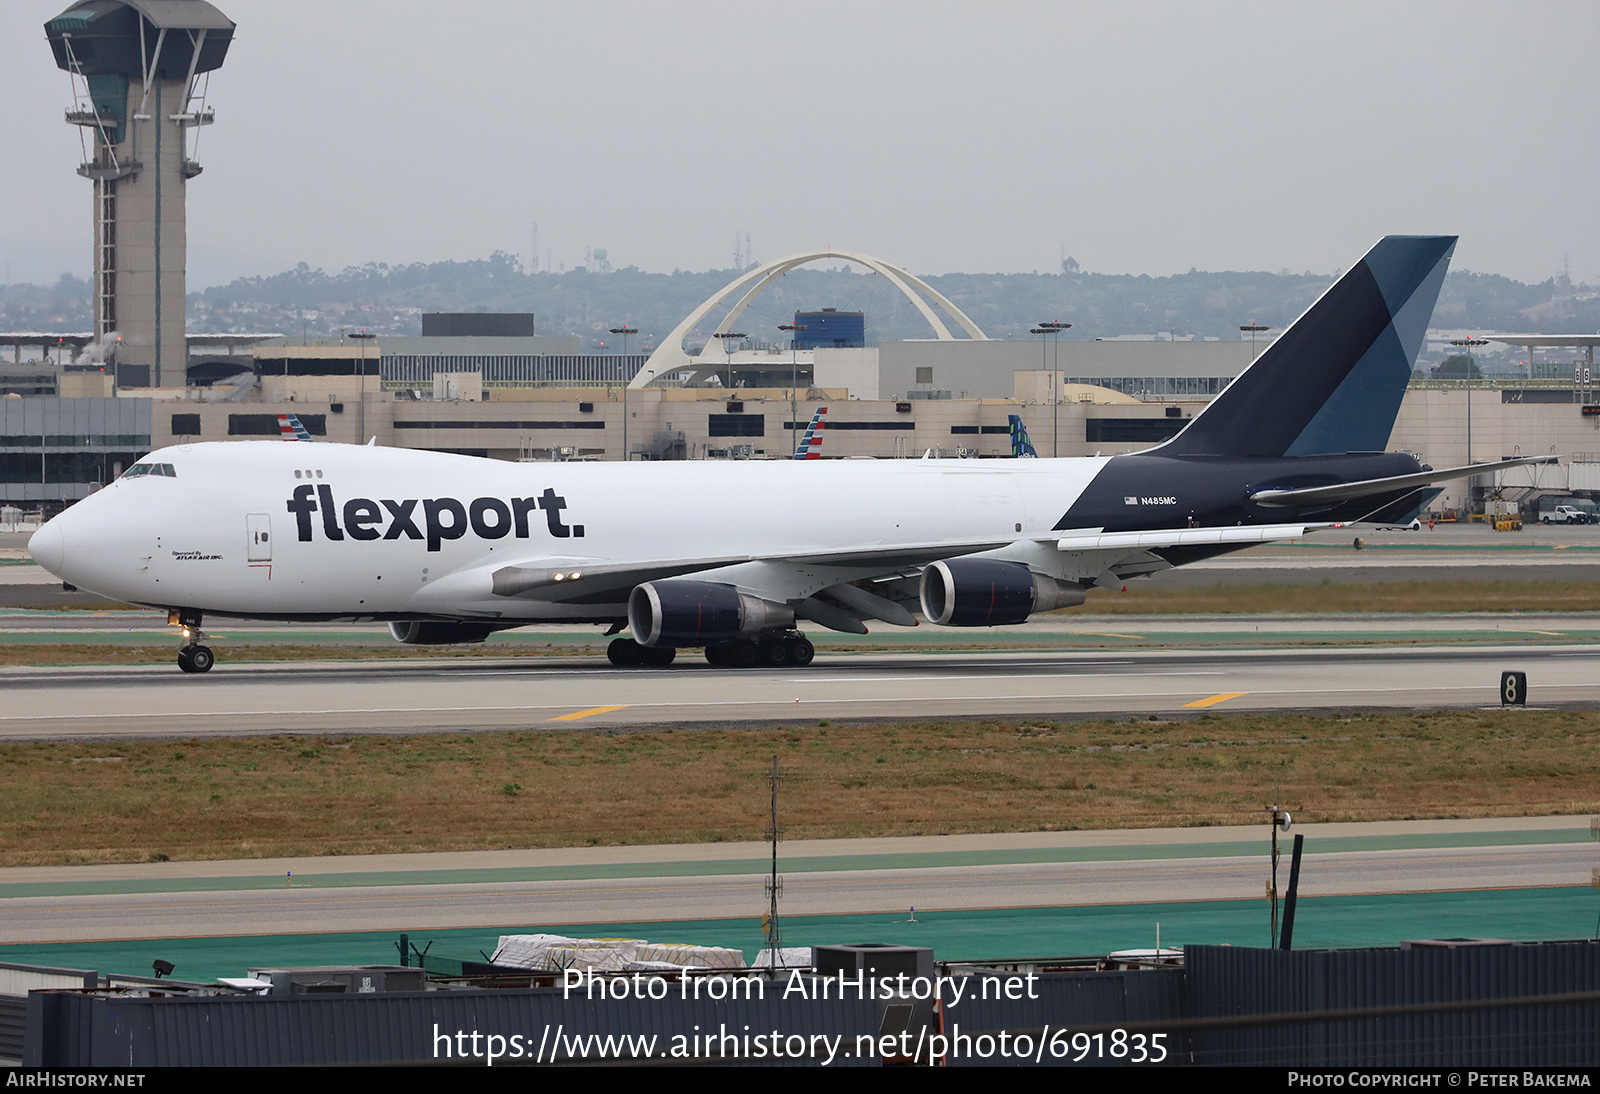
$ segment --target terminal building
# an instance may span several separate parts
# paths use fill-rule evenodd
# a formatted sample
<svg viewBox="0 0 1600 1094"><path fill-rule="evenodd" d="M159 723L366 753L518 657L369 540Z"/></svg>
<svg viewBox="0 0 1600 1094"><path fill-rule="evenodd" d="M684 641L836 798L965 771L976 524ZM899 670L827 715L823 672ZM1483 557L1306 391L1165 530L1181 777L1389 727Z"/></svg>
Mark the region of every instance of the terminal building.
<svg viewBox="0 0 1600 1094"><path fill-rule="evenodd" d="M818 408L827 407L822 458L998 458L1012 455L1009 416L1020 416L1041 456L1109 455L1146 448L1171 438L1270 343L1271 333L1252 342L1044 338L1032 341L990 340L963 316L931 324L935 338L847 346L860 313L797 313L808 329L817 315L845 317L844 333L812 344L750 346L751 339L710 338L697 350L684 331L646 354L583 354L576 336L540 336L528 315L425 313L421 336L367 338L362 331L325 345L264 334L190 336L184 384L124 386L115 372L86 358L93 335L14 334L0 342L13 347L13 362L0 368L0 502L49 510L98 490L148 450L166 445L280 436L280 414L293 414L315 440L417 448L505 460L787 459ZM1487 498L1600 497L1600 412L1591 355L1600 336L1493 336L1529 355L1523 377L1467 380L1414 379L1402 403L1389 445L1436 467L1555 452L1560 465L1503 472L1497 481L1454 482L1434 503L1435 509L1481 510ZM44 360L22 365L22 346L36 347ZM731 331L738 307L717 326Z"/></svg>
<svg viewBox="0 0 1600 1094"><path fill-rule="evenodd" d="M1171 438L1271 342L1271 331L1254 341L1042 338L1028 341L990 339L958 309L910 274L869 257L829 251L779 261L746 274L698 308L649 354L583 354L576 336L541 336L527 314L424 313L419 337L368 337L358 330L325 344L263 334L189 335L184 382L126 385L120 372L95 361L93 332L8 334L13 360L0 370L0 502L47 510L83 497L116 477L146 451L166 445L280 436L282 414L293 414L315 440L417 448L505 460L786 459L818 408L827 407L822 458L998 458L1012 455L1009 416L1020 416L1041 456L1110 455L1149 447ZM1401 405L1390 444L1438 467L1550 452L1563 456L1560 466L1504 472L1498 481L1452 482L1434 504L1437 509L1481 510L1488 497L1587 496L1600 491L1600 414L1591 355L1600 336L1495 336L1528 355L1523 377L1465 380L1414 379ZM793 343L760 345L734 327L772 271L822 257L861 260L885 273L920 304L934 337L866 345L864 316L824 309L797 313ZM728 297L737 300L697 348L696 332ZM22 364L23 347L39 357Z"/></svg>
<svg viewBox="0 0 1600 1094"><path fill-rule="evenodd" d="M1061 368L1038 368L1038 347L1016 342L909 342L814 351L815 380L796 387L669 383L630 388L628 379L648 362L642 355L583 355L572 338L461 335L373 340L352 345L291 345L272 340L252 346L249 366L214 382L167 388L118 388L104 372L46 371L36 393L0 398L0 501L54 508L98 489L150 449L172 444L279 436L279 414L293 413L316 440L429 449L507 460L786 459L817 408L828 407L823 458L1009 457L1009 415L1021 416L1041 456L1108 455L1150 447L1176 434L1247 363L1239 342L1063 342ZM1466 510L1499 487L1511 499L1542 493L1588 496L1600 487L1600 413L1590 392L1565 379L1486 381L1415 380L1402 402L1389 448L1411 451L1435 467L1549 452L1562 456L1560 466L1504 472L1502 482L1453 483L1435 506ZM848 356L866 353L907 366L891 387L887 366L852 384ZM765 358L764 373L781 373L791 354L741 350L731 355L736 376L745 358ZM944 375L968 389L938 387Z"/></svg>

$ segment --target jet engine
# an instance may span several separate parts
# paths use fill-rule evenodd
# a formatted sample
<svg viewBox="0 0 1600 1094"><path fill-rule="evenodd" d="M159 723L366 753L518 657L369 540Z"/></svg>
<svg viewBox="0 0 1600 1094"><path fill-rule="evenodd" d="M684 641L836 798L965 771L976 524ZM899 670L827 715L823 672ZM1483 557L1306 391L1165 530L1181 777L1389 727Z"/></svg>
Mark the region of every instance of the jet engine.
<svg viewBox="0 0 1600 1094"><path fill-rule="evenodd" d="M793 628L795 616L791 607L741 593L730 584L682 579L669 579L641 584L633 589L629 599L628 620L633 639L645 647L701 646L742 638L752 638L768 631Z"/></svg>
<svg viewBox="0 0 1600 1094"><path fill-rule="evenodd" d="M501 628L486 624L408 621L389 623L389 630L395 640L404 644L421 645L476 643L483 642L489 634Z"/></svg>
<svg viewBox="0 0 1600 1094"><path fill-rule="evenodd" d="M919 590L923 615L932 623L945 626L993 626L1020 623L1033 613L1082 604L1087 596L1083 586L1034 573L1024 563L982 558L959 558L935 562L924 569Z"/></svg>

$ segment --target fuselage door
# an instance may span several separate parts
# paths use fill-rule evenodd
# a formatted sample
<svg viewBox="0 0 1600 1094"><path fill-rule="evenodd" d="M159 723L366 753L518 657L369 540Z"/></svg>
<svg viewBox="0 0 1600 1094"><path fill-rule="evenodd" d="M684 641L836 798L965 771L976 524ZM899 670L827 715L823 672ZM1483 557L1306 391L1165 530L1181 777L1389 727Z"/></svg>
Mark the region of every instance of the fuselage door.
<svg viewBox="0 0 1600 1094"><path fill-rule="evenodd" d="M252 562L266 562L272 559L270 535L270 516L264 513L256 513L247 515L248 545L248 560Z"/></svg>

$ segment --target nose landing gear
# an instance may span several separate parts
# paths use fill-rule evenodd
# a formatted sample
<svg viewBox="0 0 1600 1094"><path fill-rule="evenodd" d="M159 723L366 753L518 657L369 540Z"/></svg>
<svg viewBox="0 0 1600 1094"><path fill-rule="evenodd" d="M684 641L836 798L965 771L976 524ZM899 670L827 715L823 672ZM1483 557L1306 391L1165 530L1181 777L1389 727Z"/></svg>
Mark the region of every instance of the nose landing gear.
<svg viewBox="0 0 1600 1094"><path fill-rule="evenodd" d="M197 644L192 646L180 648L178 652L177 661L181 670L190 673L203 673L209 671L214 663L214 656L210 648L202 644Z"/></svg>
<svg viewBox="0 0 1600 1094"><path fill-rule="evenodd" d="M206 673L213 667L215 660L212 650L202 642L206 634L201 630L202 616L198 613L191 613L174 610L169 613L169 625L182 626L183 643L177 652L177 665L185 673Z"/></svg>

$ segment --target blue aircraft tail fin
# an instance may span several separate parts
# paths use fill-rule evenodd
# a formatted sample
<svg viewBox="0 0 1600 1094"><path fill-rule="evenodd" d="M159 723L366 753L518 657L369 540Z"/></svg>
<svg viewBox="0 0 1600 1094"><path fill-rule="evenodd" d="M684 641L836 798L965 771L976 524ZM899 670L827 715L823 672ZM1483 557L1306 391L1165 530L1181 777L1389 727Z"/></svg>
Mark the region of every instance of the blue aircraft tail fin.
<svg viewBox="0 0 1600 1094"><path fill-rule="evenodd" d="M1457 237L1449 236L1389 236L1382 239L1307 310L1184 429L1161 449L1163 455L1294 456L1384 450L1438 296Z"/></svg>
<svg viewBox="0 0 1600 1094"><path fill-rule="evenodd" d="M1012 449L1011 453L1012 457L1037 457L1038 454L1033 445L1026 428L1020 416L1012 413L1008 418Z"/></svg>
<svg viewBox="0 0 1600 1094"><path fill-rule="evenodd" d="M314 439L295 414L277 414L281 439L288 441L311 441Z"/></svg>
<svg viewBox="0 0 1600 1094"><path fill-rule="evenodd" d="M818 408L806 429L802 440L797 446L792 459L797 460L805 460L820 459L828 407L823 406Z"/></svg>

